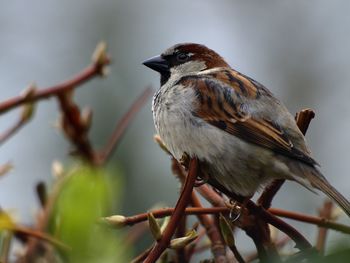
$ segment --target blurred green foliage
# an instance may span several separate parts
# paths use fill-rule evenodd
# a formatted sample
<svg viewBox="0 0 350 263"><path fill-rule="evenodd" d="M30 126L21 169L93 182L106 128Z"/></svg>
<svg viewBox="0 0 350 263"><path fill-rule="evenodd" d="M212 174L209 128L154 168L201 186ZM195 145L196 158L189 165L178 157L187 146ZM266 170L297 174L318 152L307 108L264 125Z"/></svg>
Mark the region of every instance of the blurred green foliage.
<svg viewBox="0 0 350 263"><path fill-rule="evenodd" d="M121 187L121 183L118 175L114 174L112 178L103 168L93 168L86 165L83 165L73 169L66 177L63 183L57 200L55 204L50 224L50 231L53 235L71 248L69 252L64 253L63 257L69 262L86 262L90 263L99 262L128 262L129 254L129 250L123 242L123 236L120 231L116 232L97 223L100 218L107 215L111 212L112 200Z"/></svg>

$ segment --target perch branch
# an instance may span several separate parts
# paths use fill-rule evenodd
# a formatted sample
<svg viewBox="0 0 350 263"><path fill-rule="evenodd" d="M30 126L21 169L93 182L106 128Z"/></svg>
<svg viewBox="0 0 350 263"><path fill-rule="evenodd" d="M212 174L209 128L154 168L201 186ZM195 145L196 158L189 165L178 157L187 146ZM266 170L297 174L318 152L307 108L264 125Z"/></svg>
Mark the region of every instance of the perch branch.
<svg viewBox="0 0 350 263"><path fill-rule="evenodd" d="M290 211L275 208L271 208L267 211L273 215L298 221L323 227L341 232L346 234L350 234L350 227L346 225L338 223L322 218L318 217ZM206 208L190 207L185 209L184 214L189 215L212 214L228 214L230 211L230 209L226 207L214 207ZM147 220L147 213L143 213L128 217L122 217L122 221L118 222L118 227L131 226ZM150 211L156 218L161 218L172 215L174 208L165 208L161 209ZM109 223L113 226L113 222ZM107 222L109 221L107 217Z"/></svg>
<svg viewBox="0 0 350 263"><path fill-rule="evenodd" d="M173 235L176 229L178 221L180 220L184 213L186 207L190 201L192 190L197 176L197 172L198 162L196 158L193 158L190 163L188 175L182 191L169 222L163 233L162 238L155 245L147 257L144 262L147 263L152 263L156 261L160 257L163 252L168 246Z"/></svg>
<svg viewBox="0 0 350 263"><path fill-rule="evenodd" d="M214 222L208 215L202 214L198 214L197 216L200 222L205 229L209 239L211 243L211 249L213 253L214 259L218 262L225 262L226 254L225 250L225 246L222 241L219 231ZM172 158L172 170L175 175L183 182L185 181L186 177L183 167L180 164L175 158ZM193 207L202 208L204 207L202 205L194 190L191 197L191 203Z"/></svg>

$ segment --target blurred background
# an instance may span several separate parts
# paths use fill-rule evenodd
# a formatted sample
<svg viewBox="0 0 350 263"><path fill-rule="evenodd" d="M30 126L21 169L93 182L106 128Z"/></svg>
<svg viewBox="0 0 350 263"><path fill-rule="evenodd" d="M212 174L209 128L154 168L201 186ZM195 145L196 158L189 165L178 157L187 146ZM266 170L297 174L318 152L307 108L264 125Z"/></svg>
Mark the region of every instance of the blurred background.
<svg viewBox="0 0 350 263"><path fill-rule="evenodd" d="M234 68L262 83L287 105L292 113L309 106L317 113L306 136L315 157L322 166L322 171L333 185L350 199L349 155L350 109L350 17L348 13L350 2L343 0L328 1L324 0L236 1L230 0L213 1L195 0L191 1L137 0L120 1L104 0L47 1L27 0L2 1L0 12L0 101L5 100L18 94L33 81L40 87L45 87L69 78L90 62L90 56L100 39L107 42L113 62L109 76L104 80L97 79L78 89L76 97L80 105L91 107L94 111L91 139L96 147L102 147L109 136L118 120L148 84L157 89L159 85L159 76L142 65L142 61L179 42L196 42L204 44L220 53ZM12 139L1 145L0 164L10 161L16 166L11 173L0 179L0 207L14 210L20 222L31 223L38 203L34 193L34 186L40 179L50 183L52 160L58 160L66 164L72 161L67 155L69 146L62 134L54 128L58 110L55 100L39 102L34 119ZM124 186L121 212L130 215L145 211L160 202L172 207L178 197L178 182L170 173L170 160L153 141L154 131L151 110L151 99L130 126L109 167L122 171ZM315 195L293 183L286 183L276 197L272 206L315 214L325 198L323 195ZM16 120L19 111L15 110L0 116L0 127L3 131ZM293 223L313 241L316 237L315 228L309 225ZM346 237L331 230L331 242L338 242Z"/></svg>

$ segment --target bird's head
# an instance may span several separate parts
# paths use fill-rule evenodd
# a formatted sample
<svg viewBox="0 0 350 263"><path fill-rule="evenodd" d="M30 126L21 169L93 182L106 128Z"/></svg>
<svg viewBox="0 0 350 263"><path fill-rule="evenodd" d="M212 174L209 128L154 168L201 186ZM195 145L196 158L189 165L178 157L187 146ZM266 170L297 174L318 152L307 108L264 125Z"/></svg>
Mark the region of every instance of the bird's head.
<svg viewBox="0 0 350 263"><path fill-rule="evenodd" d="M185 75L193 73L197 73L204 70L220 67L229 67L229 66L222 57L212 50L203 45L192 43L181 43L173 46L164 51L161 55L151 58L143 62L144 65L160 73L161 75L161 86L174 74Z"/></svg>

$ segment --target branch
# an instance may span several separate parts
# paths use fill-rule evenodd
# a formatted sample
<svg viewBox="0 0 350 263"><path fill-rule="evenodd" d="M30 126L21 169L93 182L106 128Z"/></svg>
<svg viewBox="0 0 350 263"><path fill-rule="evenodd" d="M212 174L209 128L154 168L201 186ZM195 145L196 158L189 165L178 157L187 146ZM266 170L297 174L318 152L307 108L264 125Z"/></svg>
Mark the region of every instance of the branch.
<svg viewBox="0 0 350 263"><path fill-rule="evenodd" d="M282 217L298 221L323 227L341 232L346 234L350 234L350 227L346 225L338 223L322 218L294 212L275 208L270 208L268 212L276 216ZM109 225L117 227L131 226L147 220L147 213L143 213L128 217L120 216L116 216L119 218L116 222L112 216L104 219ZM184 214L189 215L216 214L229 214L230 209L226 207L214 207L206 208L190 207L185 209ZM174 208L165 208L161 209L150 211L156 218L162 218L173 214Z"/></svg>
<svg viewBox="0 0 350 263"><path fill-rule="evenodd" d="M315 116L315 112L311 109L304 109L302 110L296 114L295 118L297 125L302 133L305 135L308 129L309 125L311 121Z"/></svg>
<svg viewBox="0 0 350 263"><path fill-rule="evenodd" d="M328 229L323 227L319 227L318 235L317 240L316 247L319 252L320 250L320 253L324 253L327 235ZM323 205L322 209L320 209L319 214L320 217L325 219L326 220L330 220L332 217L333 205L332 201L328 200L326 200Z"/></svg>
<svg viewBox="0 0 350 263"><path fill-rule="evenodd" d="M0 115L20 105L27 103L32 103L36 101L49 98L53 96L56 96L62 92L66 92L79 86L80 86L91 79L97 76L102 76L104 71L105 67L110 64L110 60L108 56L104 53L105 51L101 49L100 57L94 59L93 63L84 69L79 73L70 79L59 84L39 90L33 92L32 96L24 96L20 95L12 98L0 103ZM98 46L96 50L100 47Z"/></svg>
<svg viewBox="0 0 350 263"><path fill-rule="evenodd" d="M96 155L90 142L88 137L89 123L91 121L84 121L78 105L74 102L73 97L72 91L61 93L57 96L62 113L61 123L61 127L65 135L76 148L74 150L74 154L78 154L85 159L89 163L94 165L97 161Z"/></svg>
<svg viewBox="0 0 350 263"><path fill-rule="evenodd" d="M191 159L188 175L182 191L175 208L173 215L172 215L168 224L163 233L162 237L159 241L153 248L147 257L144 262L147 263L152 263L156 261L160 257L163 252L168 246L170 242L171 238L175 231L177 226L178 221L180 220L184 213L185 209L189 202L194 184L197 176L197 172L198 162L196 158Z"/></svg>
<svg viewBox="0 0 350 263"><path fill-rule="evenodd" d="M180 219L180 220L178 223L177 228L175 234L175 238L181 238L185 236L187 231L186 228L187 220L187 216L184 214ZM175 261L178 262L186 262L186 252L185 247L181 247L176 249Z"/></svg>
<svg viewBox="0 0 350 263"><path fill-rule="evenodd" d="M60 241L43 232L36 230L23 226L1 226L1 229L7 229L14 232L16 234L20 234L36 238L50 243L58 248L65 250L69 250L72 249Z"/></svg>
<svg viewBox="0 0 350 263"><path fill-rule="evenodd" d="M0 136L0 145L10 138L21 128L30 120L34 112L34 105L32 104L27 104L29 105L24 105L20 116L13 126L12 126L2 134Z"/></svg>
<svg viewBox="0 0 350 263"><path fill-rule="evenodd" d="M205 229L209 239L211 243L211 249L213 253L214 259L218 262L226 262L226 257L225 246L222 241L219 231L214 222L208 215L202 214L198 214L197 216L200 222ZM185 173L183 168L177 160L173 156L172 161L172 170L175 175L183 182L185 181L186 177ZM194 190L191 197L191 202L193 207L202 208L204 207L202 205Z"/></svg>
<svg viewBox="0 0 350 263"><path fill-rule="evenodd" d="M98 155L98 163L100 164L104 164L110 157L120 141L121 138L124 134L130 122L140 110L152 93L152 89L148 86L143 92L139 98L134 102L126 113L118 123L115 128L109 140L106 145L101 151Z"/></svg>
<svg viewBox="0 0 350 263"><path fill-rule="evenodd" d="M202 214L198 214L197 216L200 222L206 230L206 233L211 243L211 248L214 258L217 262L226 262L226 255L225 246L222 241L219 231L214 222L209 216L210 215ZM196 192L192 192L191 202L193 206L199 208L204 208L203 207L199 199L195 193Z"/></svg>
<svg viewBox="0 0 350 263"><path fill-rule="evenodd" d="M144 261L151 251L152 250L152 246L148 248L142 252L132 260L131 259L131 263L140 263Z"/></svg>
<svg viewBox="0 0 350 263"><path fill-rule="evenodd" d="M350 227L346 225L342 224L336 223L327 219L314 216L306 215L307 214L298 213L280 209L274 208L270 208L268 211L277 216L295 220L302 222L316 225L322 227L335 230L346 234L350 234Z"/></svg>

